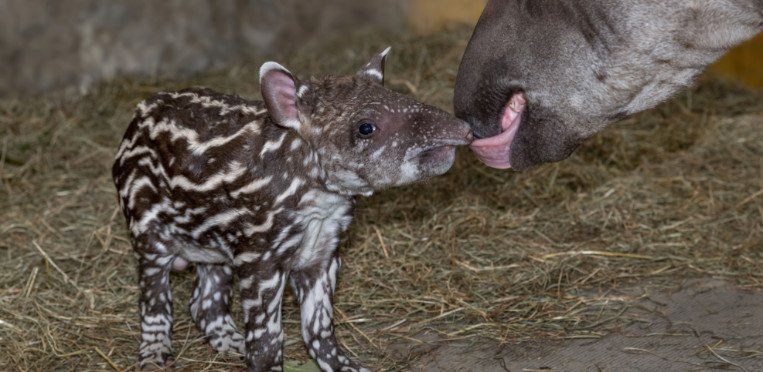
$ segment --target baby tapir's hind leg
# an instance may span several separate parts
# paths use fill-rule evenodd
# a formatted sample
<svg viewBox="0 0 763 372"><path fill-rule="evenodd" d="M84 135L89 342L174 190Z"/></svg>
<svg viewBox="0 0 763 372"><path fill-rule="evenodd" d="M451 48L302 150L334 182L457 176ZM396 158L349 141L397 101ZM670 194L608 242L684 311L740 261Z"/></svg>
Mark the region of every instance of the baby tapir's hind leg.
<svg viewBox="0 0 763 372"><path fill-rule="evenodd" d="M219 352L226 352L232 350L245 354L245 340L237 330L230 314L230 307L233 273L231 267L223 264L196 264L196 284L190 303L190 309L191 315L199 329L204 332L211 346Z"/></svg>
<svg viewBox="0 0 763 372"><path fill-rule="evenodd" d="M335 256L329 260L317 262L313 265L292 271L291 276L292 285L300 303L302 336L309 353L323 371L367 371L345 356L338 344L334 335L332 322L333 316L332 299L335 288L336 275L341 263L339 258Z"/></svg>
<svg viewBox="0 0 763 372"><path fill-rule="evenodd" d="M172 328L172 297L169 284L172 256L165 256L154 253L145 254L143 250L135 249L139 252L138 267L140 294L141 340L139 351L140 365L141 369L162 368L172 364L171 338Z"/></svg>

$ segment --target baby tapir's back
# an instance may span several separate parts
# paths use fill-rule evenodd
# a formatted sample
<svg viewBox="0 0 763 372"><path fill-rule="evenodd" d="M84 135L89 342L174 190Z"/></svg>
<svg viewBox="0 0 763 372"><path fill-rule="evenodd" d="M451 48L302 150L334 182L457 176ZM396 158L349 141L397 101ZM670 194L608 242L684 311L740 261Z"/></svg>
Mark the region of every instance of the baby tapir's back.
<svg viewBox="0 0 763 372"><path fill-rule="evenodd" d="M198 88L154 95L140 104L119 148L113 169L113 176L118 189L120 202L134 239L158 235L164 239L148 238L154 246L157 241L175 242L169 247L158 246L200 262L219 262L233 260L235 245L247 230L251 230L268 225L269 212L277 199L280 203L297 202L280 196L291 187L293 173L305 173L304 168L312 165L302 159L310 154L302 151L302 142L296 134L272 124L262 103ZM177 240L183 242L182 247L177 246Z"/></svg>

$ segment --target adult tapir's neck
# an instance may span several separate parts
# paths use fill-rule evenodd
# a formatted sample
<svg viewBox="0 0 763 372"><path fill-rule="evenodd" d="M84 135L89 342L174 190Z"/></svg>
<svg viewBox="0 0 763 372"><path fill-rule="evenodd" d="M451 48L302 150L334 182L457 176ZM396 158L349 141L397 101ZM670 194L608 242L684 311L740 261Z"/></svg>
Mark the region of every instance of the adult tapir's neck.
<svg viewBox="0 0 763 372"><path fill-rule="evenodd" d="M686 46L709 51L717 51L724 52L728 49L752 37L763 29L763 0L729 0L707 1L689 1L673 0L664 2L671 8L675 18L675 27L680 41L685 42Z"/></svg>
<svg viewBox="0 0 763 372"><path fill-rule="evenodd" d="M660 1L624 0L606 1L586 0L587 5L609 13L622 24L617 28L619 38L599 62L603 72L612 76L604 81L607 93L629 95L630 99L623 98L624 105L609 107L609 114L631 114L651 107L672 95L676 90L689 85L697 75L731 48L751 38L763 29L763 0L728 0L706 1L674 0ZM639 81L624 90L618 89L618 83L624 81ZM618 3L617 7L609 5L614 3Z"/></svg>
<svg viewBox="0 0 763 372"><path fill-rule="evenodd" d="M674 32L676 36L697 47L727 49L750 38L763 29L763 0L667 0L661 1L639 0L567 0L545 1L523 0L491 0L485 9L485 14L506 17L506 13L511 13L511 19L530 18L541 18L553 23L546 24L549 29L563 28L571 26L584 32L589 32L591 39L612 34L639 36L639 31Z"/></svg>

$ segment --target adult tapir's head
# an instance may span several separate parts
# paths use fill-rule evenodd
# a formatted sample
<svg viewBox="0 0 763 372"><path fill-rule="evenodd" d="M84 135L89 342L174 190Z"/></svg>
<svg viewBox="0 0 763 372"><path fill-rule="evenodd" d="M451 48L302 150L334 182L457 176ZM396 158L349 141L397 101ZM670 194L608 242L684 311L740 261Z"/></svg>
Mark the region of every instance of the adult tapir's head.
<svg viewBox="0 0 763 372"><path fill-rule="evenodd" d="M566 158L587 138L609 124L630 114L652 107L692 81L695 76L730 47L752 36L763 27L763 0L688 1L684 0L649 1L631 0L491 0L487 4L466 50L457 77L454 103L456 115L470 123L477 138L470 146L482 161L493 167L521 169Z"/></svg>
<svg viewBox="0 0 763 372"><path fill-rule="evenodd" d="M472 131L467 123L441 110L384 87L384 66L389 47L352 75L311 78L302 82L280 65L270 62L262 66L260 74L262 94L270 115L278 125L293 130L314 149L324 170L330 186L337 191L349 194L368 194L374 190L403 185L445 173L453 164L455 157L455 146L469 144L472 140Z"/></svg>

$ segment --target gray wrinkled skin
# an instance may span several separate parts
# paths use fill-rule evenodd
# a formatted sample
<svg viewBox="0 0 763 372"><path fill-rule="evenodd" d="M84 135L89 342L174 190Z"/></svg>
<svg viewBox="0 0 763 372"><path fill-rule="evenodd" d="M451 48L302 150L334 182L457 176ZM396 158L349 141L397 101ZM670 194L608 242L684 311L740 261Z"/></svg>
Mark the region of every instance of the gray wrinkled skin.
<svg viewBox="0 0 763 372"><path fill-rule="evenodd" d="M653 107L692 83L695 77L732 47L752 37L763 29L763 0L556 0L491 0L484 11L467 48L458 73L454 104L456 115L470 123L477 138L492 137L500 132L499 113L514 92L525 92L528 104L509 152L513 169L520 169L565 159L586 139L606 126L631 114Z"/></svg>

